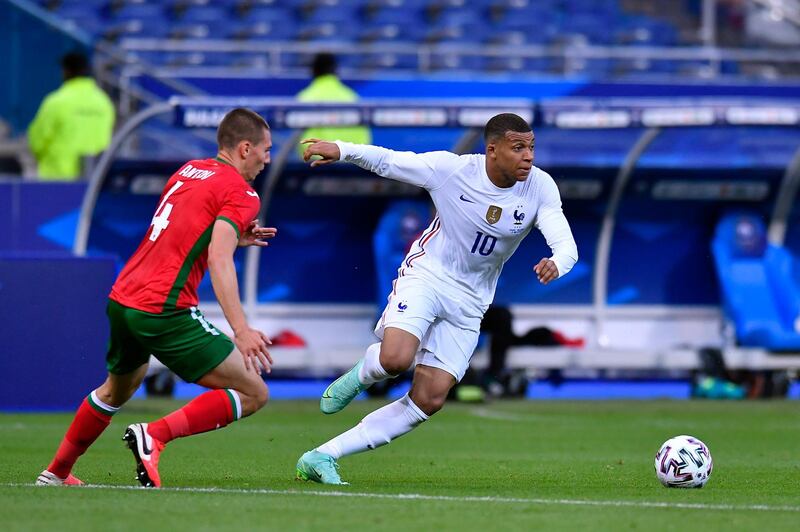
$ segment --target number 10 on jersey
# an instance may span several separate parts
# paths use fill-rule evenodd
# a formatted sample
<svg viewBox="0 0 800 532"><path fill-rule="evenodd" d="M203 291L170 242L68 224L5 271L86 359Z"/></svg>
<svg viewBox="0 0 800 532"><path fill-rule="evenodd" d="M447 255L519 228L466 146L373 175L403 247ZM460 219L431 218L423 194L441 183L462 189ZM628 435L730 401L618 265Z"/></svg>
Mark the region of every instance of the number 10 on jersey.
<svg viewBox="0 0 800 532"><path fill-rule="evenodd" d="M483 256L489 256L493 251L498 238L478 231L476 233L476 238L471 249L471 253L475 254L476 252Z"/></svg>

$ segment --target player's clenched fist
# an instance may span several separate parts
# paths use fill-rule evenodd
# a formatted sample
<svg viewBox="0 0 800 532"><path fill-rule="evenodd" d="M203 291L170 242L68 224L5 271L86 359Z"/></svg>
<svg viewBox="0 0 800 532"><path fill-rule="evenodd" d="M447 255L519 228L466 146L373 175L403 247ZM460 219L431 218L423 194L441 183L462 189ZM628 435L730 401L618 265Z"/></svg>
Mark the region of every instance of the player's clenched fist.
<svg viewBox="0 0 800 532"><path fill-rule="evenodd" d="M304 139L301 143L308 145L303 155L304 160L307 162L311 161L311 167L332 163L340 160L341 154L337 143L324 141L314 138ZM312 160L315 155L321 158Z"/></svg>
<svg viewBox="0 0 800 532"><path fill-rule="evenodd" d="M556 279L560 275L554 261L544 257L533 269L537 276L539 281L543 284L547 284L551 281Z"/></svg>

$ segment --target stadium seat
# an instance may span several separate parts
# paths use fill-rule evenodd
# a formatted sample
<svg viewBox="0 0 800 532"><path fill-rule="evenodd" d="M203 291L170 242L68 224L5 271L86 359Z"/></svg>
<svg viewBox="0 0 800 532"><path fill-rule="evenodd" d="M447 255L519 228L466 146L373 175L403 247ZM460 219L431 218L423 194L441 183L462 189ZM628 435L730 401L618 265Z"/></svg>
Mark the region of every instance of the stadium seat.
<svg viewBox="0 0 800 532"><path fill-rule="evenodd" d="M178 20L189 23L199 23L214 24L220 21L227 21L231 18L232 13L228 6L216 5L195 5L182 10L179 15Z"/></svg>
<svg viewBox="0 0 800 532"><path fill-rule="evenodd" d="M733 326L737 343L742 346L765 348L772 351L797 351L800 347L800 291L792 275L796 260L785 248L767 243L764 225L760 218L753 214L737 213L725 216L718 224L712 246L712 250L720 284L724 314Z"/></svg>
<svg viewBox="0 0 800 532"><path fill-rule="evenodd" d="M168 18L170 10L159 4L137 3L127 3L119 7L112 8L111 13L111 20L119 21L133 19L143 20L160 19Z"/></svg>
<svg viewBox="0 0 800 532"><path fill-rule="evenodd" d="M169 36L171 29L169 24L166 20L160 19L149 20L132 18L112 24L106 24L102 30L102 36L107 39L114 41L130 37L165 38Z"/></svg>
<svg viewBox="0 0 800 532"><path fill-rule="evenodd" d="M402 71L403 70L417 70L420 65L416 54L387 53L373 52L369 52L360 56L357 66L362 69L369 70L384 70L389 69Z"/></svg>
<svg viewBox="0 0 800 532"><path fill-rule="evenodd" d="M252 22L266 22L289 23L294 24L295 20L295 16L291 9L283 7L277 7L256 6L244 11L242 16L242 20Z"/></svg>
<svg viewBox="0 0 800 532"><path fill-rule="evenodd" d="M370 24L365 27L360 29L356 40L365 43L383 44L390 43L413 42L423 40L425 35L425 28L418 26L402 26L398 24Z"/></svg>
<svg viewBox="0 0 800 532"><path fill-rule="evenodd" d="M429 67L431 71L450 70L479 70L483 68L484 58L479 56L461 55L456 55L449 53L434 53L431 54Z"/></svg>
<svg viewBox="0 0 800 532"><path fill-rule="evenodd" d="M261 40L265 41L288 40L293 40L297 32L297 28L294 21L288 20L283 22L271 21L233 21L225 26L225 37L230 39L241 40Z"/></svg>
<svg viewBox="0 0 800 532"><path fill-rule="evenodd" d="M348 5L332 6L323 5L313 9L304 11L301 17L301 21L312 23L332 23L342 25L351 25L360 21L360 10L359 6Z"/></svg>
<svg viewBox="0 0 800 532"><path fill-rule="evenodd" d="M486 15L481 9L473 7L448 7L439 10L429 11L429 17L431 21L437 24L450 25L472 25L485 24Z"/></svg>
<svg viewBox="0 0 800 532"><path fill-rule="evenodd" d="M396 24L404 27L413 26L424 27L428 22L422 9L415 6L404 7L384 6L379 6L375 8L367 8L365 18L369 24Z"/></svg>
<svg viewBox="0 0 800 532"><path fill-rule="evenodd" d="M327 22L323 23L300 23L297 28L296 39L300 41L312 42L318 42L322 41L329 42L341 42L347 44L356 39L359 29L356 24L342 25L334 23Z"/></svg>
<svg viewBox="0 0 800 532"><path fill-rule="evenodd" d="M170 25L170 30L169 37L173 39L185 40L192 39L207 39L212 36L211 25L199 23L185 23L179 22Z"/></svg>
<svg viewBox="0 0 800 532"><path fill-rule="evenodd" d="M449 25L433 26L429 28L424 38L425 42L433 44L444 43L473 43L477 45L483 41L487 33L486 26L479 24L467 24L463 25Z"/></svg>

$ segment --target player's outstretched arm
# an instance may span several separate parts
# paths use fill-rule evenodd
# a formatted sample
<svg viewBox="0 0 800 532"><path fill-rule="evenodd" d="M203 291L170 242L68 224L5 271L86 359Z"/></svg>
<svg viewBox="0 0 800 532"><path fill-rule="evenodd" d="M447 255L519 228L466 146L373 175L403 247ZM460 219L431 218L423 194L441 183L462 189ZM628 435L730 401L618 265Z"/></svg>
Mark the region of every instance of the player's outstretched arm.
<svg viewBox="0 0 800 532"><path fill-rule="evenodd" d="M263 227L259 225L258 220L253 220L239 239L238 244L240 247L244 247L253 245L261 247L265 247L270 244L264 240L275 237L277 233L277 229L273 227Z"/></svg>
<svg viewBox="0 0 800 532"><path fill-rule="evenodd" d="M304 154L304 159L311 162L311 167L327 164L341 160L358 166L380 176L431 190L439 186L463 163L458 155L444 151L420 153L396 151L378 146L363 144L355 144L341 141L327 142L316 139L307 139L302 142L309 145Z"/></svg>
<svg viewBox="0 0 800 532"><path fill-rule="evenodd" d="M239 288L233 256L239 240L235 230L227 221L217 220L214 225L208 251L208 265L213 289L225 316L234 333L233 341L243 357L247 370L260 374L259 363L267 372L271 371L272 360L267 347L271 342L265 334L250 327L246 319L239 297Z"/></svg>
<svg viewBox="0 0 800 532"><path fill-rule="evenodd" d="M339 161L341 157L341 154L338 145L332 142L322 141L315 138L304 139L301 143L307 146L303 155L304 161L310 162L312 167L328 164ZM315 155L321 158L311 160Z"/></svg>

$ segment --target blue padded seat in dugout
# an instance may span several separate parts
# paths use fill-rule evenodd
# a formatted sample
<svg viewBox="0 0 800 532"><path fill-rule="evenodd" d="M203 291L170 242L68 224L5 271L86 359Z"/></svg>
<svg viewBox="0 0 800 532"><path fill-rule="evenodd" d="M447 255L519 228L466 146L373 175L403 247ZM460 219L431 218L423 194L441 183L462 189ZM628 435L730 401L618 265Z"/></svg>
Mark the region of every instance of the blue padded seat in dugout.
<svg viewBox="0 0 800 532"><path fill-rule="evenodd" d="M725 216L718 224L712 245L712 249L719 279L724 313L734 326L737 343L742 346L767 348L772 351L800 351L800 333L796 330L800 322L800 291L792 276L794 258L785 248L766 243L764 223L759 218L748 214L737 213Z"/></svg>

